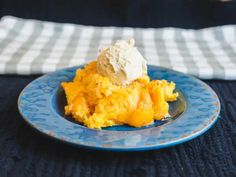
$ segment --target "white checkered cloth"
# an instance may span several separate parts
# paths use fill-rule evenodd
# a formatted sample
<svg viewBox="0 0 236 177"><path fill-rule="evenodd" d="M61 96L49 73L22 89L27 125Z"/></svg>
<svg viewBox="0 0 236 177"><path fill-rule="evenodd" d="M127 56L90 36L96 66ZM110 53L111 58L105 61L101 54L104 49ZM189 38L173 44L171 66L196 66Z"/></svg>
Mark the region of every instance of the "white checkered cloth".
<svg viewBox="0 0 236 177"><path fill-rule="evenodd" d="M147 60L148 64L161 66L169 68L193 75L203 79L222 79L231 80L236 79L236 26L232 25L202 29L203 30L188 30L176 28L163 28L159 29L149 28L141 28L99 27L56 23L33 20L27 20L9 16L4 16L0 22L0 74L39 74L51 72L61 68L83 64L95 59L98 54L98 49L105 46L109 46L113 42L119 39L127 39L131 37L135 38L137 47Z"/></svg>

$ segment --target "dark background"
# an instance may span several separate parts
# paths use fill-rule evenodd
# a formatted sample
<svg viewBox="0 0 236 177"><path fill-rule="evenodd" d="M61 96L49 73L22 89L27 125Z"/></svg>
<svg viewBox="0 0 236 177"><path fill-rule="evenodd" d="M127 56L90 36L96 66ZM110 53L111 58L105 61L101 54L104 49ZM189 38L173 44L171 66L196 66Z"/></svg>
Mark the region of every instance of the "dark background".
<svg viewBox="0 0 236 177"><path fill-rule="evenodd" d="M114 177L208 177L236 177L236 95L235 91L236 87L236 81L221 81L217 80L205 81L208 84L215 90L220 99L221 105L221 116L215 125L205 134L193 140L183 144L168 148L154 151L125 153L94 151L82 149L58 142L38 133L26 124L18 113L17 106L17 98L23 88L30 82L39 76L30 76L0 75L0 177L55 177L59 176L64 177ZM99 0L0 0L0 16L9 15L13 15L19 17L61 22L68 22L82 24L97 25L101 26L106 25L141 27L167 27L200 28L219 25L236 23L236 1L228 2L218 2L206 0Z"/></svg>
<svg viewBox="0 0 236 177"><path fill-rule="evenodd" d="M227 24L236 24L236 1L234 0L227 2L220 2L216 0L0 0L0 16L7 15L12 15L25 18L32 18L36 19L60 22L67 22L102 26L106 25L140 27L168 27L166 26L189 28L199 28Z"/></svg>

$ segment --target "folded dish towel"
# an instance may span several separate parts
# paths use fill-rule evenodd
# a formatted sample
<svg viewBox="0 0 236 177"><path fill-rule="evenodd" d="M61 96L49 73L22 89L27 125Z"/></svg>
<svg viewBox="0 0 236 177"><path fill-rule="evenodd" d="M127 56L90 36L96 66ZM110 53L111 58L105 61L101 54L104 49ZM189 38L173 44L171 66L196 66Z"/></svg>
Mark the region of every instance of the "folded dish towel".
<svg viewBox="0 0 236 177"><path fill-rule="evenodd" d="M232 25L208 28L200 30L190 30L175 28L162 28L158 29L150 28L141 28L99 27L56 23L22 19L5 15L0 21L0 74L40 74L54 71L61 68L83 64L95 59L98 53L99 48L110 45L114 41L120 39L126 39L131 37L135 38L137 47L147 60L149 64L163 66L199 77L203 79L225 79L229 80L236 79L236 26Z"/></svg>

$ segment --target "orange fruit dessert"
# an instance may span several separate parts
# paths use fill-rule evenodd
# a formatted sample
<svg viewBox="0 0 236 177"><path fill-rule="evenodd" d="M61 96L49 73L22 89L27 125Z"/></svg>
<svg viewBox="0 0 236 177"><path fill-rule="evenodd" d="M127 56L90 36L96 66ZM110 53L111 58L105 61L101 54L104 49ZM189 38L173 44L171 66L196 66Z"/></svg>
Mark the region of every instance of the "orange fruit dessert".
<svg viewBox="0 0 236 177"><path fill-rule="evenodd" d="M78 69L72 82L64 82L61 84L66 94L67 104L65 107L65 114L70 115L78 122L90 128L99 129L110 126L126 124L135 127L139 127L146 126L153 123L156 120L161 120L168 116L169 106L168 102L177 100L178 93L174 93L175 85L173 82L168 82L165 80L153 80L151 81L147 74L125 85L118 85L113 83L109 78L98 73L96 68L97 62L94 61L86 65L84 69Z"/></svg>

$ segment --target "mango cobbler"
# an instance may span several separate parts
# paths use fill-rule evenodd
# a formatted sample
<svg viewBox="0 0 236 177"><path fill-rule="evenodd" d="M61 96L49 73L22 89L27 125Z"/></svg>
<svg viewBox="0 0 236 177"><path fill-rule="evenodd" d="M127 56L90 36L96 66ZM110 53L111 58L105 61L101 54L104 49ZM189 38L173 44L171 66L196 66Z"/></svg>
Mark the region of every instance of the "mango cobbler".
<svg viewBox="0 0 236 177"><path fill-rule="evenodd" d="M97 60L90 63L85 66L84 69L78 69L72 82L64 82L61 84L66 94L67 104L65 107L65 114L70 115L77 121L90 128L99 129L110 126L124 124L136 127L146 126L153 123L156 120L161 120L168 116L169 106L168 102L177 100L178 93L174 93L175 85L173 82L168 82L165 80L153 80L151 81L147 74L147 68L145 60L134 45L134 40L131 39L127 42L122 40L117 42L110 47L101 50Z"/></svg>

